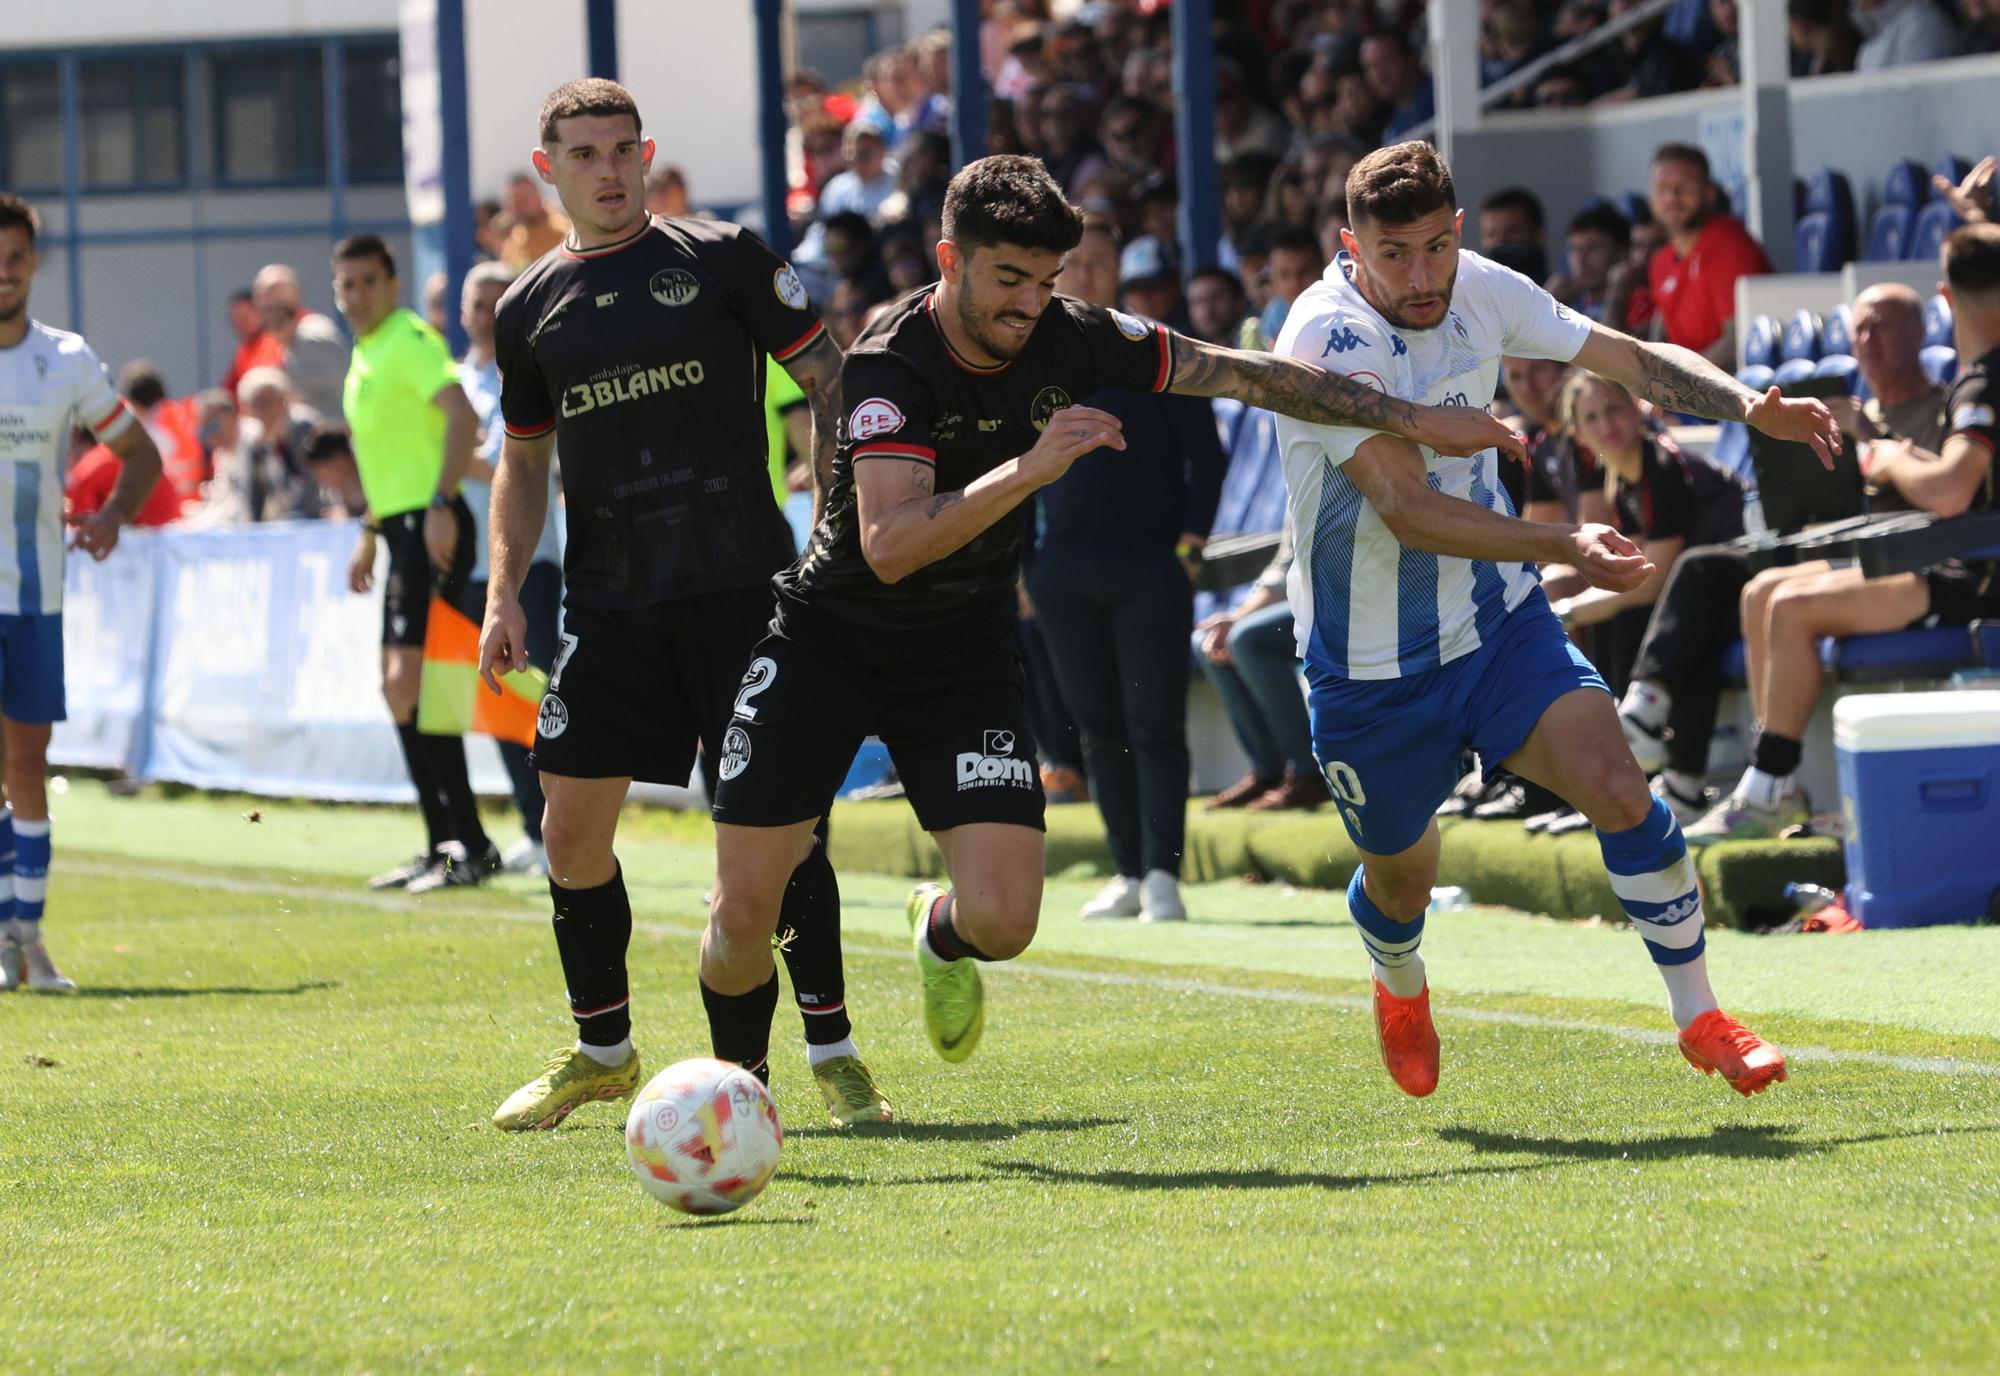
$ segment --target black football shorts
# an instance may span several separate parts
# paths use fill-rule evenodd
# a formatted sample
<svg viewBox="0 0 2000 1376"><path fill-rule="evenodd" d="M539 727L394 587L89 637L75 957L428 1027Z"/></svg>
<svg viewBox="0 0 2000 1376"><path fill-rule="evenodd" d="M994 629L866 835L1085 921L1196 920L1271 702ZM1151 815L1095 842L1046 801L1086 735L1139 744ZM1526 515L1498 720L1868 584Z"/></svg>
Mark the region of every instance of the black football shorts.
<svg viewBox="0 0 2000 1376"><path fill-rule="evenodd" d="M1043 829L1045 801L1024 703L1022 671L1012 642L958 658L881 654L835 655L799 639L770 634L755 647L739 685L724 738L714 815L718 822L749 826L782 826L825 815L864 738L874 734L884 742L922 827L935 833L969 823L998 822Z"/></svg>
<svg viewBox="0 0 2000 1376"><path fill-rule="evenodd" d="M752 588L722 591L630 609L567 608L530 761L540 771L576 778L629 777L678 787L688 782L698 741L710 760L723 758L722 739L752 647L767 633L774 597L767 584Z"/></svg>

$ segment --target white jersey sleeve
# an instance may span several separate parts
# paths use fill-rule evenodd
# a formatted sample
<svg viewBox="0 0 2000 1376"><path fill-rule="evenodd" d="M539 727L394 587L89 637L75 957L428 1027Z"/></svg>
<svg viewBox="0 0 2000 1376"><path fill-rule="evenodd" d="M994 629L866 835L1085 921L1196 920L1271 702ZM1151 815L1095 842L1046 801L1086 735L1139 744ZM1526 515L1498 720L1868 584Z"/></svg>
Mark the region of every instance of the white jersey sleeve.
<svg viewBox="0 0 2000 1376"><path fill-rule="evenodd" d="M71 416L74 424L87 429L101 442L117 437L136 422L136 418L114 389L105 366L86 342L76 335L65 341L63 359L71 371Z"/></svg>
<svg viewBox="0 0 2000 1376"><path fill-rule="evenodd" d="M1274 350L1398 398L1410 398L1407 349L1379 317L1302 297L1301 304L1314 308L1292 310ZM1353 457L1363 443L1383 432L1367 428L1309 423L1281 418L1284 427L1310 433L1336 467Z"/></svg>
<svg viewBox="0 0 2000 1376"><path fill-rule="evenodd" d="M1499 315L1504 353L1512 357L1572 362L1589 337L1592 322L1563 305L1528 277L1490 260L1468 255L1470 262L1477 265L1478 287Z"/></svg>

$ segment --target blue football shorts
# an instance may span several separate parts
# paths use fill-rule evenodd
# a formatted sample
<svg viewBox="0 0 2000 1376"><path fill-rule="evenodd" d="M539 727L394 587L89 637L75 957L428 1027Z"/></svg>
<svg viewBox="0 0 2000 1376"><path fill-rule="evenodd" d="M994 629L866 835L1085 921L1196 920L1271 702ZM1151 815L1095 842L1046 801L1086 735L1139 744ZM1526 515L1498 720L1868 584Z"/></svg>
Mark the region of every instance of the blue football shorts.
<svg viewBox="0 0 2000 1376"><path fill-rule="evenodd" d="M1366 853L1395 856L1417 843L1458 780L1463 751L1473 748L1488 776L1523 745L1547 709L1560 698L1582 687L1610 692L1599 672L1572 644L1539 587L1502 624L1497 635L1470 654L1421 673L1389 680L1349 679L1306 665L1314 752L1351 839Z"/></svg>
<svg viewBox="0 0 2000 1376"><path fill-rule="evenodd" d="M45 614L0 614L0 715L24 724L48 724L65 719L63 623L61 613Z"/></svg>

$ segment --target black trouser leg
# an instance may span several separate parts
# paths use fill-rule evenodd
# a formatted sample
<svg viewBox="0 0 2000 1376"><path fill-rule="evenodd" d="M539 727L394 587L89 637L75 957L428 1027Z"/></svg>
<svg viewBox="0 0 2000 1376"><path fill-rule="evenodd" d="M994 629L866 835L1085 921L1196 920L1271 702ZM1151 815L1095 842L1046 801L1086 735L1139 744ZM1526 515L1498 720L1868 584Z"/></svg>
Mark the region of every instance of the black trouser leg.
<svg viewBox="0 0 2000 1376"><path fill-rule="evenodd" d="M1736 550L1709 546L1684 553L1675 565L1659 598L1633 667L1633 677L1662 684L1671 696L1669 716L1669 768L1691 774L1704 774L1722 689L1721 658L1741 635L1740 596L1751 575L1747 559Z"/></svg>

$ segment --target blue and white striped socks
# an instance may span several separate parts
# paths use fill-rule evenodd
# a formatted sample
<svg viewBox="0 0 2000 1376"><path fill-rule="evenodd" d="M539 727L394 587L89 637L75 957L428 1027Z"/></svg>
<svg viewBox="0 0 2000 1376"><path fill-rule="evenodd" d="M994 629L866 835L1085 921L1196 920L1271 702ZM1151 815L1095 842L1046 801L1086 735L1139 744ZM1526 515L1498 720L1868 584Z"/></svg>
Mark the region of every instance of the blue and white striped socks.
<svg viewBox="0 0 2000 1376"><path fill-rule="evenodd" d="M1424 961L1418 950L1424 926L1424 914L1420 912L1412 922L1397 922L1382 912L1366 893L1363 867L1356 868L1348 889L1348 904L1351 917L1369 953L1374 977L1396 998L1413 998L1424 991L1426 979Z"/></svg>
<svg viewBox="0 0 2000 1376"><path fill-rule="evenodd" d="M1678 1026L1684 1029L1701 1014L1718 1007L1706 975L1704 919L1693 866L1680 828L1663 799L1655 798L1649 816L1637 826L1623 832L1597 832L1601 850L1614 892L1641 935L1667 987L1672 1015Z"/></svg>
<svg viewBox="0 0 2000 1376"><path fill-rule="evenodd" d="M16 907L13 883L16 849L12 808L0 807L0 938L15 936Z"/></svg>

